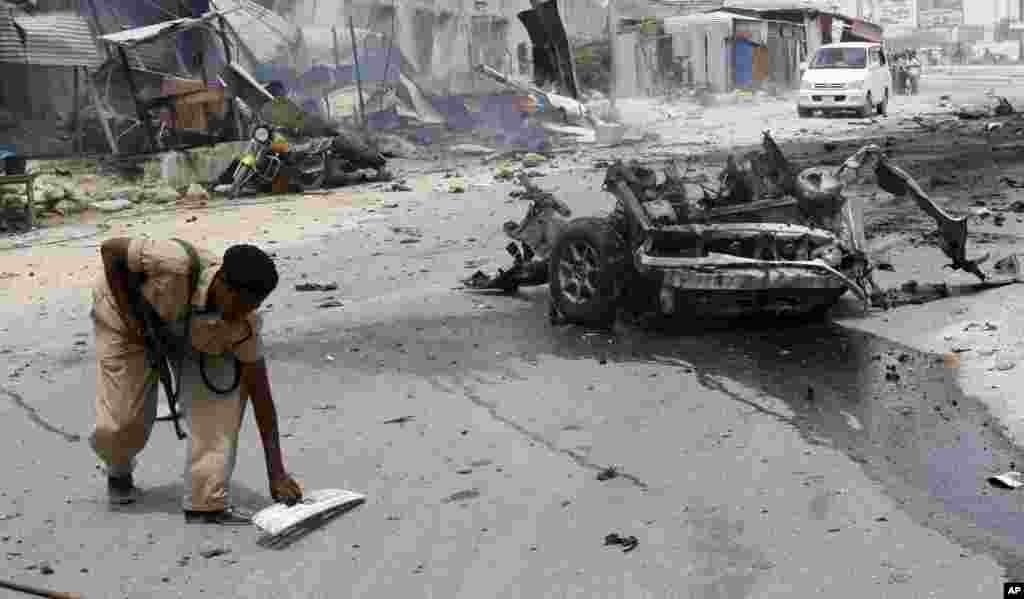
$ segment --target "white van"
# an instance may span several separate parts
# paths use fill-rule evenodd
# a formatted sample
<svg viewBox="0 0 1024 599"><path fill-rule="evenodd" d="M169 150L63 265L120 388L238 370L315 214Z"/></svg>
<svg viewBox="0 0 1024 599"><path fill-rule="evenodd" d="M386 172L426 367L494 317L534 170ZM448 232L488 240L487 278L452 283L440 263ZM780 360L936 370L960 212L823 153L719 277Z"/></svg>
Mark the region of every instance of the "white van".
<svg viewBox="0 0 1024 599"><path fill-rule="evenodd" d="M824 45L817 50L810 62L801 64L802 78L798 104L799 117L810 117L815 110L826 112L844 110L855 110L864 118L875 112L880 115L886 114L892 83L892 77L887 58L881 44L871 43L849 42Z"/></svg>

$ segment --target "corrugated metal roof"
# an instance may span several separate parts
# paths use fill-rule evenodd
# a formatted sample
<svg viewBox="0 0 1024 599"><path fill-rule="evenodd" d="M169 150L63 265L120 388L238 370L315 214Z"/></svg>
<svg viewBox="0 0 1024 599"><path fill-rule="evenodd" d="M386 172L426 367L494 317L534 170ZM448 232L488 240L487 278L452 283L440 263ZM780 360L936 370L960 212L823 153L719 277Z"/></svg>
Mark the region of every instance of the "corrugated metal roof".
<svg viewBox="0 0 1024 599"><path fill-rule="evenodd" d="M829 0L726 0L724 3L726 8L740 8L765 11L772 10L816 10L823 11L828 10L831 3Z"/></svg>
<svg viewBox="0 0 1024 599"><path fill-rule="evenodd" d="M54 13L30 16L0 9L0 62L45 66L81 66L95 68L102 64L104 59L100 52L89 24L75 13Z"/></svg>
<svg viewBox="0 0 1024 599"><path fill-rule="evenodd" d="M13 10L6 7L0 7L0 62L12 62L24 64L26 60L25 55L25 48L21 39L21 33L14 24Z"/></svg>
<svg viewBox="0 0 1024 599"><path fill-rule="evenodd" d="M95 68L102 64L104 59L88 22L77 14L64 12L15 17L15 22L24 31L29 64L44 66L80 66Z"/></svg>
<svg viewBox="0 0 1024 599"><path fill-rule="evenodd" d="M260 62L271 62L281 54L282 50L296 43L300 36L300 29L277 13L267 9L250 0L211 0L211 9L224 13L224 17L240 39L252 53L255 59Z"/></svg>
<svg viewBox="0 0 1024 599"><path fill-rule="evenodd" d="M708 12L722 8L724 3L723 0L651 0L652 4L659 5L672 8L676 14L681 15L694 14Z"/></svg>
<svg viewBox="0 0 1024 599"><path fill-rule="evenodd" d="M133 0L95 0L98 10L98 16L103 32L110 34L163 22L171 12L172 4L163 0L146 0L142 2L133 2ZM153 72L175 74L181 71L176 56L176 40L172 38L154 40L149 43L126 49L130 65L135 69ZM115 45L107 44L108 48L114 49L113 58L120 60Z"/></svg>

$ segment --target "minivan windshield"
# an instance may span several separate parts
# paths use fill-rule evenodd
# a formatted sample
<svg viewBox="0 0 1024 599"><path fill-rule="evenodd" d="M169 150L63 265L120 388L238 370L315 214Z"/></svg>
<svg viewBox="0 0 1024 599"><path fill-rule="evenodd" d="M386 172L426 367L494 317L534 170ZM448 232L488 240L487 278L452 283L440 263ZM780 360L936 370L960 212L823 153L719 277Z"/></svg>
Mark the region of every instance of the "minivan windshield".
<svg viewBox="0 0 1024 599"><path fill-rule="evenodd" d="M862 69L866 67L867 59L867 48L848 47L846 48L822 48L818 49L811 64L810 62L809 68L814 69Z"/></svg>

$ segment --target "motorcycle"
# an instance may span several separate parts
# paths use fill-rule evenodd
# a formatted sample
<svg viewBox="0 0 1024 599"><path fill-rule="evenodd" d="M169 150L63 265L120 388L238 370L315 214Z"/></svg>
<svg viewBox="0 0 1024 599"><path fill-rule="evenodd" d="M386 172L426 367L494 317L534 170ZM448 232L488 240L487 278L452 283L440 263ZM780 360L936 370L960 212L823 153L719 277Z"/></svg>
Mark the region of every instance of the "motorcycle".
<svg viewBox="0 0 1024 599"><path fill-rule="evenodd" d="M318 138L302 144L294 145L285 137L282 130L265 124L258 124L254 129L246 151L239 157L233 172L229 197L236 199L246 187L253 186L268 192L277 178L282 177L300 191L322 187L327 177L327 163L332 143L331 138Z"/></svg>

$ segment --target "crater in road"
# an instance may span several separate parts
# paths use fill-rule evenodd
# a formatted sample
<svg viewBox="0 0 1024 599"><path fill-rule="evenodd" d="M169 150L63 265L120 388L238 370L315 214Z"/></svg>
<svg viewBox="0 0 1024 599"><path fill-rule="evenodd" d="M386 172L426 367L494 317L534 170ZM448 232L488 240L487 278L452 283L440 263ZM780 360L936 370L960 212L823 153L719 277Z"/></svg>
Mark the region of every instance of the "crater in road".
<svg viewBox="0 0 1024 599"><path fill-rule="evenodd" d="M1006 568L1009 579L1024 579L1024 494L990 488L986 480L991 473L1011 469L1011 464L1024 464L1024 453L1008 441L982 403L964 396L955 382L956 372L944 366L941 359L871 335L828 324L778 326L753 323L722 330L671 333L625 328L613 336L589 334L578 328L549 326L545 301L531 293L519 307L454 316L379 322L351 329L296 338L270 348L281 360L323 364L323 352L333 353L343 366L380 372L396 368L432 380L451 375L506 371L509 357L536 363L552 358L691 367L700 384L731 395L717 380L728 379L786 402L794 416L771 415L795 428L810 443L835 447L855 461L919 524L932 528L971 550L990 554Z"/></svg>

